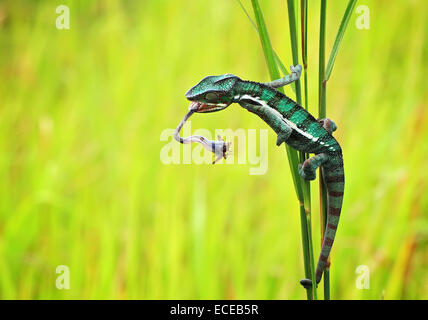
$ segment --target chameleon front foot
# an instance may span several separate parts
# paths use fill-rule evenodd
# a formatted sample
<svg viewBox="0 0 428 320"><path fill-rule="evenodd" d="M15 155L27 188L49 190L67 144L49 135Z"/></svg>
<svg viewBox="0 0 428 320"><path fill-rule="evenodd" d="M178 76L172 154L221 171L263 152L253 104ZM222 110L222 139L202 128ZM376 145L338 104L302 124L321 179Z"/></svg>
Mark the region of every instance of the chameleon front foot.
<svg viewBox="0 0 428 320"><path fill-rule="evenodd" d="M299 79L301 75L302 71L302 67L299 63L298 65L294 66L291 65L290 67L290 71L292 75L295 79Z"/></svg>
<svg viewBox="0 0 428 320"><path fill-rule="evenodd" d="M269 86L273 88L277 88L282 87L300 79L301 74L303 69L301 65L298 65L294 66L290 66L290 74L289 74L284 77L264 84Z"/></svg>

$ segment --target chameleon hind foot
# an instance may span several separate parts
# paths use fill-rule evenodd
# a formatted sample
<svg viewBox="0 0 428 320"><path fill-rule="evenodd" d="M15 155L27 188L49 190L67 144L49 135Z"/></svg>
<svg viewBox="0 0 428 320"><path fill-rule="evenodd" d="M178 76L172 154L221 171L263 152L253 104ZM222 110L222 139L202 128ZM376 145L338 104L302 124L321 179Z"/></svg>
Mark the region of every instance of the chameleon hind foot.
<svg viewBox="0 0 428 320"><path fill-rule="evenodd" d="M314 180L316 177L316 171L324 162L328 160L328 156L324 153L320 153L310 158L305 160L303 163L298 165L298 171L301 177L306 180Z"/></svg>
<svg viewBox="0 0 428 320"><path fill-rule="evenodd" d="M325 119L320 119L319 122L323 127L325 129L331 134L335 131L337 130L337 124L336 126L335 122L328 118L323 118Z"/></svg>
<svg viewBox="0 0 428 320"><path fill-rule="evenodd" d="M301 177L305 180L313 180L316 178L316 174L315 170L312 169L308 160L304 160L306 161L302 164L298 164L298 171Z"/></svg>
<svg viewBox="0 0 428 320"><path fill-rule="evenodd" d="M300 284L306 289L312 288L312 280L310 279L302 279L301 281L300 279ZM318 288L318 283L317 286Z"/></svg>

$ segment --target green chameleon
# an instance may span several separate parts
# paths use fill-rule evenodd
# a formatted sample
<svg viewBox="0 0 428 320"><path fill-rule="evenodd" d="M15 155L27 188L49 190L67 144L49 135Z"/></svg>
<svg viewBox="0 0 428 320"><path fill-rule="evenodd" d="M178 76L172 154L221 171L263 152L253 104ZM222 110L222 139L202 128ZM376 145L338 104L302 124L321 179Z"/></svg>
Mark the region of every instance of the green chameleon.
<svg viewBox="0 0 428 320"><path fill-rule="evenodd" d="M324 270L333 244L340 216L344 191L344 173L342 151L340 146L332 134L337 128L334 122L329 119L317 120L301 106L276 89L299 79L302 69L301 65L291 66L291 74L283 78L267 83L244 81L232 74L206 77L186 93L186 98L192 102L189 113L176 130L176 139L182 143L199 142L203 144L221 158L225 156L230 144L222 140L216 141L211 141L199 136L194 136L187 138L178 137L178 132L181 128L184 121L194 112L205 113L223 110L233 103L237 103L250 112L254 113L264 120L277 134L277 143L278 147L284 142L298 151L316 154L298 166L298 171L303 179L312 180L316 178L316 168L321 167L325 184L328 192L328 211L326 229L316 270L316 284L320 282ZM304 279L299 282L305 287L310 287L313 282L309 279Z"/></svg>

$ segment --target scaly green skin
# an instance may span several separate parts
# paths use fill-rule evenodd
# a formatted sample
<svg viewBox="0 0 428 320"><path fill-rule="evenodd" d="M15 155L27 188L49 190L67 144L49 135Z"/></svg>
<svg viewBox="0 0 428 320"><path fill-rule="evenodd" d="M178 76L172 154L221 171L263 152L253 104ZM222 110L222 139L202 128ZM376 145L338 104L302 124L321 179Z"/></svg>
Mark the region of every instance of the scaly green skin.
<svg viewBox="0 0 428 320"><path fill-rule="evenodd" d="M342 152L340 146L331 133L337 128L334 122L328 119L317 120L297 103L275 89L298 79L302 68L297 66L289 77L277 80L266 84L242 80L234 75L229 74L218 76L208 76L186 93L186 97L191 101L199 103L197 112L212 112L221 110L233 103L238 103L244 108L262 118L278 135L277 146L284 142L299 151L316 154L299 165L299 173L306 181L315 179L317 167L321 167L328 194L328 214L324 238L316 270L316 284L320 282L335 236L341 211L344 189L344 174ZM300 281L304 287L311 286L312 282L308 278Z"/></svg>

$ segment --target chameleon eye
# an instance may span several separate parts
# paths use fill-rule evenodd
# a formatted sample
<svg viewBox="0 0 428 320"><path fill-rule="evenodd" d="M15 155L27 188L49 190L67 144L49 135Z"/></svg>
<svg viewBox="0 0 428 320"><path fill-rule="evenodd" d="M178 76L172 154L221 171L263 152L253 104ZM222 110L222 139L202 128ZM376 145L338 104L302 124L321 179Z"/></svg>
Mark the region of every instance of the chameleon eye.
<svg viewBox="0 0 428 320"><path fill-rule="evenodd" d="M205 99L209 101L213 101L218 99L218 95L217 94L213 92L210 92L205 95Z"/></svg>

